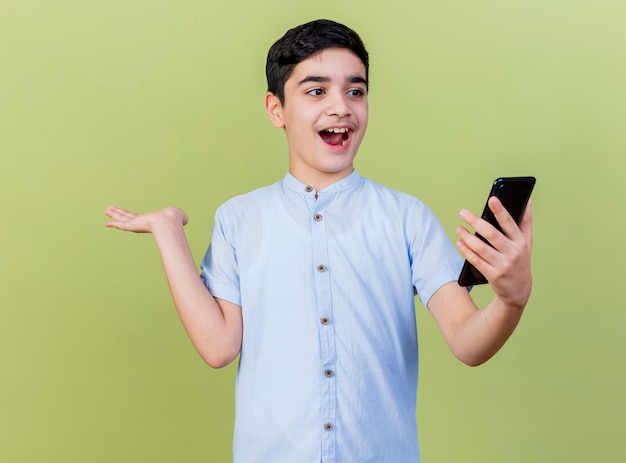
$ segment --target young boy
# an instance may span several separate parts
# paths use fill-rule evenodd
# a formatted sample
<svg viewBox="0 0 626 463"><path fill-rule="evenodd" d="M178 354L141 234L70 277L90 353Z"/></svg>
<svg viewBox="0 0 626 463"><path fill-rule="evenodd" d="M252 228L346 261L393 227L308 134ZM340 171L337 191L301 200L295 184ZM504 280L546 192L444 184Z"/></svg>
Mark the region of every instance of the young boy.
<svg viewBox="0 0 626 463"><path fill-rule="evenodd" d="M268 92L264 103L272 125L285 130L289 155L289 171L281 182L229 200L217 210L211 243L198 274L182 229L188 218L182 210L172 207L141 215L113 207L107 208L108 226L128 231L152 233L159 249L175 305L192 342L204 360L212 367L224 367L240 354L237 388L236 421L233 449L235 462L372 462L415 463L419 458L415 413L418 366L414 303L415 293L430 310L455 356L471 366L485 362L501 347L517 325L530 294L531 213L528 207L519 228L496 198L488 202L504 232L499 231L467 210L460 211L461 218L494 246L490 247L463 227L457 229L459 251L487 277L496 296L488 306L479 311L466 290L456 283L462 261L429 208L418 200L367 180L354 171L353 162L366 130L368 118L368 55L357 33L333 21L319 20L291 29L270 48L267 61Z"/></svg>

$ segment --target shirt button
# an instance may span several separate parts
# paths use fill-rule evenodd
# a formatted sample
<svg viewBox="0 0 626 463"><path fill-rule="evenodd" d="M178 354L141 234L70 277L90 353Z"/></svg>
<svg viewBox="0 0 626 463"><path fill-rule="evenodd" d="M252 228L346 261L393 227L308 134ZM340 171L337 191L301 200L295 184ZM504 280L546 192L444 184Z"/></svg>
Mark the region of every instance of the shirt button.
<svg viewBox="0 0 626 463"><path fill-rule="evenodd" d="M322 317L321 320L320 319L322 325L328 325L330 321L329 318L325 317Z"/></svg>
<svg viewBox="0 0 626 463"><path fill-rule="evenodd" d="M326 266L322 264L320 264L319 266L318 264L317 270L320 272L325 272L326 268Z"/></svg>
<svg viewBox="0 0 626 463"><path fill-rule="evenodd" d="M324 218L323 217L321 214L315 214L314 216L314 220L319 222L320 221Z"/></svg>
<svg viewBox="0 0 626 463"><path fill-rule="evenodd" d="M306 186L305 189L306 192L311 192L313 191L313 187L309 186Z"/></svg>
<svg viewBox="0 0 626 463"><path fill-rule="evenodd" d="M325 370L325 372L324 373L327 378L331 378L334 374L333 370L328 369L330 370Z"/></svg>
<svg viewBox="0 0 626 463"><path fill-rule="evenodd" d="M332 431L334 427L332 423L327 423L324 425L324 429L327 431Z"/></svg>

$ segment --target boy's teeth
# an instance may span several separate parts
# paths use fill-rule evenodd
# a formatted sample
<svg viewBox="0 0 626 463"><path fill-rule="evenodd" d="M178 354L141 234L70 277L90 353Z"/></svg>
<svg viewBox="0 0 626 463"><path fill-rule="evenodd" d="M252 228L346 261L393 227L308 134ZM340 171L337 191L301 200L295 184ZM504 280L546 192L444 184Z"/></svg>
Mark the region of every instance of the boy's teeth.
<svg viewBox="0 0 626 463"><path fill-rule="evenodd" d="M344 133L348 132L348 129L346 128L329 128L325 130L326 132L335 133Z"/></svg>

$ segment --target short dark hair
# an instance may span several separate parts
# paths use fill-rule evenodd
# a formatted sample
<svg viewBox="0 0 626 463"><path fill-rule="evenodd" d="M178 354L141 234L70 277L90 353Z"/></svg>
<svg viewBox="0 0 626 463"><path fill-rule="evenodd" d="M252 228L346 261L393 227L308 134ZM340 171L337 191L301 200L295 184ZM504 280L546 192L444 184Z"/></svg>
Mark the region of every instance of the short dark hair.
<svg viewBox="0 0 626 463"><path fill-rule="evenodd" d="M345 48L353 52L364 64L366 75L366 86L369 81L369 58L368 53L359 35L347 26L330 20L320 19L293 28L287 31L284 36L274 43L268 53L266 64L266 75L268 86L268 91L277 96L280 102L284 105L284 86L297 64L328 48Z"/></svg>

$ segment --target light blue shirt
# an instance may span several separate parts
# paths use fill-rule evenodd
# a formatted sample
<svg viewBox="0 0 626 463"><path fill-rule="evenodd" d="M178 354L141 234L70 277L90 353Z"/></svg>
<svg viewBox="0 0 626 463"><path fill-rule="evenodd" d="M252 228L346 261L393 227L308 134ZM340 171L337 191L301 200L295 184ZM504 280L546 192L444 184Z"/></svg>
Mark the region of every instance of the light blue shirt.
<svg viewBox="0 0 626 463"><path fill-rule="evenodd" d="M367 463L414 463L420 460L415 414L418 371L418 352L414 302L416 292L425 305L437 289L458 277L462 261L432 212L421 201L370 181L355 172L318 193L289 174L282 181L228 201L217 210L211 244L202 264L202 279L214 296L240 305L243 313L243 337L236 391L236 420L233 447L235 463Z"/></svg>

